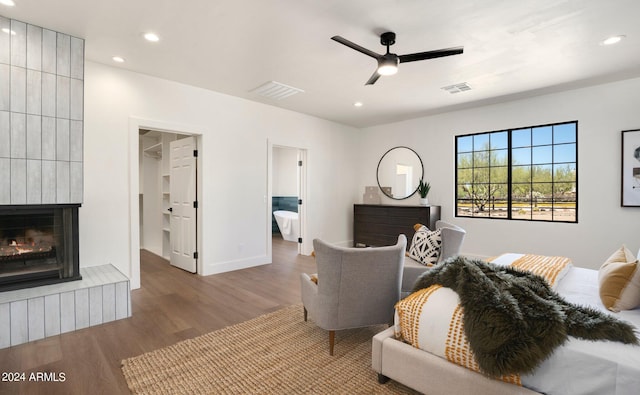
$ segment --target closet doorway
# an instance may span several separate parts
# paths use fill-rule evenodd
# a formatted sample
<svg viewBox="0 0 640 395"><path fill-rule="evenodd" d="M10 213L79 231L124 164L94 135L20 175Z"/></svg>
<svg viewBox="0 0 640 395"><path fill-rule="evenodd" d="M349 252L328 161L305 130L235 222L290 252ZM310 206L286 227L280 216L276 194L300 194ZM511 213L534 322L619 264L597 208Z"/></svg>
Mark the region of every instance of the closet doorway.
<svg viewBox="0 0 640 395"><path fill-rule="evenodd" d="M164 258L172 265L195 274L197 270L197 149L196 137L183 134L140 128L139 133L139 230L140 248L146 250Z"/></svg>

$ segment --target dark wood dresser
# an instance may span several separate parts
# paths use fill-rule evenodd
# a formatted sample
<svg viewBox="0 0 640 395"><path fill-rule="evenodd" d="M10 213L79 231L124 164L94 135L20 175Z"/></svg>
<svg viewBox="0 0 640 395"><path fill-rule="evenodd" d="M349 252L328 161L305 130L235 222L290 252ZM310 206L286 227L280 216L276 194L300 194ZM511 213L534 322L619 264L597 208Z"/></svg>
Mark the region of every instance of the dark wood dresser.
<svg viewBox="0 0 640 395"><path fill-rule="evenodd" d="M409 248L413 236L415 232L413 227L417 222L425 225L430 229L434 230L436 221L440 219L440 206L416 206L380 205L354 204L354 222L353 226L354 232L353 238L354 246L358 247L367 246L379 246L394 245L397 241L398 234L405 234L407 238L407 248Z"/></svg>

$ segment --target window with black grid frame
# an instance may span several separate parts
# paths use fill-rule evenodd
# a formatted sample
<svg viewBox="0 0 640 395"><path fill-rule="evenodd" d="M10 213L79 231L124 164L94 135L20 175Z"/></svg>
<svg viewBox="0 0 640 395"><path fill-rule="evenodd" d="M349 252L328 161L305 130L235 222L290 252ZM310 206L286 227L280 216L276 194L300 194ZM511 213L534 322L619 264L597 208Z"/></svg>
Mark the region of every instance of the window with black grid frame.
<svg viewBox="0 0 640 395"><path fill-rule="evenodd" d="M577 180L577 121L560 123L456 136L456 216L521 220L565 222L577 222Z"/></svg>

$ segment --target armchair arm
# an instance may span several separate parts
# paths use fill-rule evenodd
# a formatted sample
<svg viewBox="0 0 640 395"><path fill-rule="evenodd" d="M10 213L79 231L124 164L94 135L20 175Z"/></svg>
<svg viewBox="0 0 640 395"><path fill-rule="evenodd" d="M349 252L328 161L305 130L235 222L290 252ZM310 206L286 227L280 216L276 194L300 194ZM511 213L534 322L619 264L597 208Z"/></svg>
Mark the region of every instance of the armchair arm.
<svg viewBox="0 0 640 395"><path fill-rule="evenodd" d="M317 314L318 298L318 285L312 281L309 275L305 273L301 273L300 277L301 279L301 296L303 304L305 309L313 314Z"/></svg>

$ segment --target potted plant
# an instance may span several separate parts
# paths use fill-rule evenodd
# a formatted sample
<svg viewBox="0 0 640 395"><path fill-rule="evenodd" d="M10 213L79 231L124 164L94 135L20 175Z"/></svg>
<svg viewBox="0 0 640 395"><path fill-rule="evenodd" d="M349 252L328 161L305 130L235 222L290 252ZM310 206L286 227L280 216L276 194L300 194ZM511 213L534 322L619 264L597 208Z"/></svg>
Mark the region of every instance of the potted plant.
<svg viewBox="0 0 640 395"><path fill-rule="evenodd" d="M420 180L418 185L417 190L420 196L420 205L424 206L428 206L429 204L427 196L429 192L431 187L429 182L425 182L422 180Z"/></svg>

